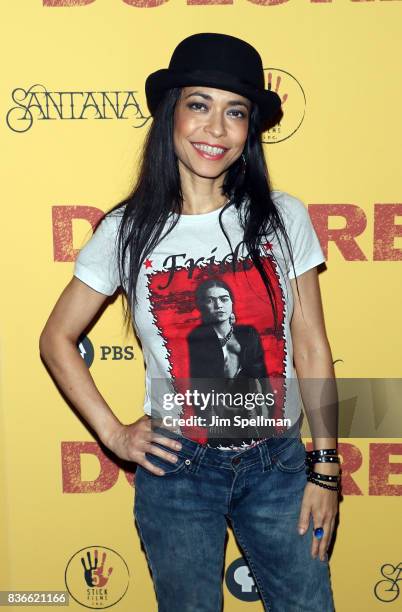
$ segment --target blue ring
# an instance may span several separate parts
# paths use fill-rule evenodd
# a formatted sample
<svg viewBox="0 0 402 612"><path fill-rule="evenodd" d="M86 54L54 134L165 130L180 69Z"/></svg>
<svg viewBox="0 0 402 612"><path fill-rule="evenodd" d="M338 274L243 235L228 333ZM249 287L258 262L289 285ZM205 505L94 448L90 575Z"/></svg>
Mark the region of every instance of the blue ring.
<svg viewBox="0 0 402 612"><path fill-rule="evenodd" d="M321 527L317 527L319 528L314 529L314 536L318 539L322 539L322 538L324 534L324 529Z"/></svg>

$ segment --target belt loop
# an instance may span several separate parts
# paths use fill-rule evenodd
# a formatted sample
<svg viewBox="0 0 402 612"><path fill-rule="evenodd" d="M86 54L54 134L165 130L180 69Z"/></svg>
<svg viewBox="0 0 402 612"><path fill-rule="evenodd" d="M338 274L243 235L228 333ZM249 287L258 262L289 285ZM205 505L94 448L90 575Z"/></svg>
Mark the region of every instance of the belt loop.
<svg viewBox="0 0 402 612"><path fill-rule="evenodd" d="M267 471L271 469L271 461L268 448L267 447L266 441L263 442L256 446L259 450L262 464L262 470L263 472Z"/></svg>

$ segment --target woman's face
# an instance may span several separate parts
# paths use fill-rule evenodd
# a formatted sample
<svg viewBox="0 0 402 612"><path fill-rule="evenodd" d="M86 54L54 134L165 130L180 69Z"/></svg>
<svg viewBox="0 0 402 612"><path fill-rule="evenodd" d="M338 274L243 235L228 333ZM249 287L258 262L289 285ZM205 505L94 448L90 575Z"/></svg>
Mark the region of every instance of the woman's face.
<svg viewBox="0 0 402 612"><path fill-rule="evenodd" d="M179 162L196 175L208 178L215 178L225 172L242 153L247 139L251 102L241 95L218 89L200 86L183 87L181 96L176 105L174 116L174 146Z"/></svg>
<svg viewBox="0 0 402 612"><path fill-rule="evenodd" d="M232 313L233 307L229 292L225 289L220 287L212 287L207 290L203 299L202 308L202 312L204 319L211 323L220 323L226 321Z"/></svg>

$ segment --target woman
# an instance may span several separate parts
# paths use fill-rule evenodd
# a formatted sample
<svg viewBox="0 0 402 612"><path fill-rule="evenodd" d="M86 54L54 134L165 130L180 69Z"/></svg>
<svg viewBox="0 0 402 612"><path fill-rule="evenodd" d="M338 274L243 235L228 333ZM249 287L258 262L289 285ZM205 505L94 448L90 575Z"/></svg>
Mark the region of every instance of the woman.
<svg viewBox="0 0 402 612"><path fill-rule="evenodd" d="M219 279L211 279L201 283L196 292L196 302L202 317L202 324L194 329L188 336L190 359L190 376L197 378L226 378L233 379L240 376L252 378L266 378L267 374L264 359L264 355L259 336L254 327L234 325L235 315L233 310L234 296L228 284Z"/></svg>
<svg viewBox="0 0 402 612"><path fill-rule="evenodd" d="M296 378L333 381L332 356L325 331L316 267L324 258L304 205L287 194L271 190L261 143L261 131L280 119L280 98L265 88L262 61L257 51L245 41L222 34L196 34L182 41L174 51L169 67L151 74L146 81L147 102L153 116L137 183L131 196L107 215L78 257L73 278L60 297L42 333L39 349L60 386L102 441L116 456L138 463L135 481L135 515L153 576L160 612L217 612L221 609L224 544L228 520L246 557L267 611L333 611L327 552L338 508L336 432L330 430L321 406L321 387L302 385L303 401L313 432L314 451L307 453L309 468L308 483L305 474L306 451L300 437L301 406L289 383ZM200 322L193 296L200 283L215 276L235 288L237 323L254 327L260 335L267 374L276 378L276 417L289 417L290 426L281 434L229 449L212 448L197 428L175 432L152 426L152 397L158 403L158 380L169 381L177 391L190 373L187 338ZM142 344L146 366L145 415L130 425L121 424L97 389L74 345L105 301L121 285L127 298L126 319L131 315ZM192 407L176 398L180 414L190 414ZM202 409L202 397L191 398Z"/></svg>

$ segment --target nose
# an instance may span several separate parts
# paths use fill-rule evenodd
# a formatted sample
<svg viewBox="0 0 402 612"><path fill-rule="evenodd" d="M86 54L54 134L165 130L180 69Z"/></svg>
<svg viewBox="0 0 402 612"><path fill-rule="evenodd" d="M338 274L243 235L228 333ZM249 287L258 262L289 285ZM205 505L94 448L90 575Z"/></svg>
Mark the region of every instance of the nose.
<svg viewBox="0 0 402 612"><path fill-rule="evenodd" d="M223 304L223 302L221 298L217 297L215 298L213 298L214 306L216 308L218 308L222 306Z"/></svg>
<svg viewBox="0 0 402 612"><path fill-rule="evenodd" d="M207 124L205 128L207 132L211 134L214 138L218 138L225 134L225 130L224 117L223 112L216 111L210 113Z"/></svg>

